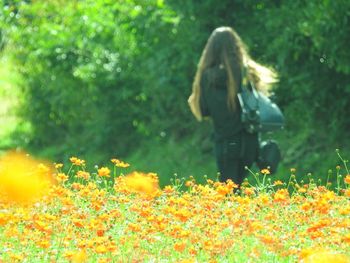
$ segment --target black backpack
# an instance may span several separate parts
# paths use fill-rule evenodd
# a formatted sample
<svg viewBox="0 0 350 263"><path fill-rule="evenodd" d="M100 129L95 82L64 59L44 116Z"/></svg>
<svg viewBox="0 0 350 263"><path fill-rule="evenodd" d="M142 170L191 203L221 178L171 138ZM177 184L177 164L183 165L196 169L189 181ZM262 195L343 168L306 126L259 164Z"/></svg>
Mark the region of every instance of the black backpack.
<svg viewBox="0 0 350 263"><path fill-rule="evenodd" d="M249 81L246 73L246 69L243 69L242 73L243 77L242 84L238 91L237 95L239 103L241 107L241 120L246 131L250 133L264 132L268 132L278 130L283 128L284 124L284 118L283 114L277 104L271 101L270 98L265 95L261 92L256 89L253 82Z"/></svg>

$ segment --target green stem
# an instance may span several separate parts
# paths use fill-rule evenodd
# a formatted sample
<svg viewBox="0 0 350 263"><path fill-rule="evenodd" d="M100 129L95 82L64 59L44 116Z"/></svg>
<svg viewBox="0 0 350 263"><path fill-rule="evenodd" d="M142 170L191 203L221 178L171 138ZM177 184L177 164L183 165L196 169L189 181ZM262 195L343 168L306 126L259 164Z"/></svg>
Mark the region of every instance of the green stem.
<svg viewBox="0 0 350 263"><path fill-rule="evenodd" d="M332 170L329 170L328 172L326 184L326 189L328 189L328 187L330 175L332 172Z"/></svg>
<svg viewBox="0 0 350 263"><path fill-rule="evenodd" d="M261 185L260 181L257 175L255 174L257 173L255 173L247 167L244 168L249 171L254 177L256 180L259 187L260 189Z"/></svg>
<svg viewBox="0 0 350 263"><path fill-rule="evenodd" d="M340 182L341 174L340 176L339 171L341 170L337 169L337 193L339 196L340 188Z"/></svg>
<svg viewBox="0 0 350 263"><path fill-rule="evenodd" d="M344 165L344 166L346 170L347 174L349 174L349 170L347 166L348 160L346 160L341 157L339 149L336 149L336 152L338 156Z"/></svg>
<svg viewBox="0 0 350 263"><path fill-rule="evenodd" d="M74 165L72 163L67 173L68 177L69 176L72 169Z"/></svg>
<svg viewBox="0 0 350 263"><path fill-rule="evenodd" d="M287 186L287 190L288 190L291 182L291 178L295 175L294 174L291 174L290 178L289 176L289 180Z"/></svg>

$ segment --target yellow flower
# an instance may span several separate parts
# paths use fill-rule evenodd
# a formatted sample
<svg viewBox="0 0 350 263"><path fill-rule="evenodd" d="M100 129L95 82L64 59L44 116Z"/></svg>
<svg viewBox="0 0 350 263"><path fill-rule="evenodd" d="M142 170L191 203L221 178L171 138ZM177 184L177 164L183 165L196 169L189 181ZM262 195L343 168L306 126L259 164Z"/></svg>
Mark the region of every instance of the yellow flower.
<svg viewBox="0 0 350 263"><path fill-rule="evenodd" d="M185 184L186 187L192 187L194 185L193 181L186 181Z"/></svg>
<svg viewBox="0 0 350 263"><path fill-rule="evenodd" d="M85 164L85 160L80 159L76 157L71 157L70 160L73 165L80 166L84 166Z"/></svg>
<svg viewBox="0 0 350 263"><path fill-rule="evenodd" d="M300 187L298 190L299 193L306 193L307 191L308 190L303 187Z"/></svg>
<svg viewBox="0 0 350 263"><path fill-rule="evenodd" d="M348 263L350 262L350 258L344 254L336 253L335 252L322 249L318 249L312 250L314 249L310 249L308 250L303 250L301 256L304 259L300 262L307 263L326 263L330 262L335 263Z"/></svg>
<svg viewBox="0 0 350 263"><path fill-rule="evenodd" d="M77 178L81 178L87 180L91 177L90 176L89 172L83 171L78 171L76 175Z"/></svg>
<svg viewBox="0 0 350 263"><path fill-rule="evenodd" d="M114 164L115 164L116 167L125 168L129 167L130 165L130 164L114 158L110 160L112 161L111 162Z"/></svg>
<svg viewBox="0 0 350 263"><path fill-rule="evenodd" d="M275 181L273 184L274 186L283 185L283 182L279 180Z"/></svg>
<svg viewBox="0 0 350 263"><path fill-rule="evenodd" d="M286 201L289 197L289 193L288 193L287 189L281 189L277 191L274 195L274 201L278 202L282 202Z"/></svg>
<svg viewBox="0 0 350 263"><path fill-rule="evenodd" d="M216 189L217 193L224 196L229 193L230 193L231 189L229 187L221 185L219 185Z"/></svg>
<svg viewBox="0 0 350 263"><path fill-rule="evenodd" d="M62 173L58 173L56 177L57 181L60 182L64 182L68 180L68 176L66 174Z"/></svg>
<svg viewBox="0 0 350 263"><path fill-rule="evenodd" d="M174 187L170 186L172 185L168 185L164 187L163 192L169 194L174 192L175 191Z"/></svg>
<svg viewBox="0 0 350 263"><path fill-rule="evenodd" d="M98 169L98 175L102 177L110 177L110 169L106 167L101 167L103 168Z"/></svg>
<svg viewBox="0 0 350 263"><path fill-rule="evenodd" d="M158 179L155 174L150 173L146 174L138 172L134 172L124 177L126 178L124 180L126 186L129 191L143 193L150 195L156 194L159 188L158 183Z"/></svg>
<svg viewBox="0 0 350 263"><path fill-rule="evenodd" d="M95 247L95 252L99 254L102 254L108 252L107 247L104 245L99 245Z"/></svg>
<svg viewBox="0 0 350 263"><path fill-rule="evenodd" d="M350 175L346 175L345 179L344 177L344 181L346 184L350 184Z"/></svg>
<svg viewBox="0 0 350 263"><path fill-rule="evenodd" d="M253 187L249 187L251 188L246 188L244 189L244 193L249 196L254 194L255 192Z"/></svg>
<svg viewBox="0 0 350 263"><path fill-rule="evenodd" d="M24 256L20 254L15 254L11 253L10 255L10 259L11 258L13 262L22 262L24 260Z"/></svg>
<svg viewBox="0 0 350 263"><path fill-rule="evenodd" d="M348 197L350 197L350 189L346 189L348 190L345 190L344 195Z"/></svg>
<svg viewBox="0 0 350 263"><path fill-rule="evenodd" d="M72 255L71 259L72 263L80 263L87 262L88 256L87 258L87 254L85 250L82 250L77 252L73 255Z"/></svg>
<svg viewBox="0 0 350 263"><path fill-rule="evenodd" d="M0 159L0 190L7 201L22 204L29 203L41 197L48 192L53 182L52 169L50 165L46 165L32 158L24 153L13 152L9 152Z"/></svg>
<svg viewBox="0 0 350 263"><path fill-rule="evenodd" d="M262 168L261 173L265 175L269 175L270 174L270 170L268 169L263 169Z"/></svg>
<svg viewBox="0 0 350 263"><path fill-rule="evenodd" d="M61 163L56 163L55 166L56 169L59 169L63 167L63 164Z"/></svg>

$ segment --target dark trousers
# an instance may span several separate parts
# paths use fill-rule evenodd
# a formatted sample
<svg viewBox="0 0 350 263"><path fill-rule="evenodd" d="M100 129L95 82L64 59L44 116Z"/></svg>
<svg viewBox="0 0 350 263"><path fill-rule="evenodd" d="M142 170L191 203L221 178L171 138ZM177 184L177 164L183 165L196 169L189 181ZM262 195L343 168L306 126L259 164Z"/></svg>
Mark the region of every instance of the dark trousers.
<svg viewBox="0 0 350 263"><path fill-rule="evenodd" d="M240 186L247 174L246 166L250 168L257 159L258 155L258 149L259 143L257 134L251 134L243 132L231 138L225 140L217 141L215 144L215 152L217 165L220 173L220 181L225 183L227 179L231 179L235 183Z"/></svg>

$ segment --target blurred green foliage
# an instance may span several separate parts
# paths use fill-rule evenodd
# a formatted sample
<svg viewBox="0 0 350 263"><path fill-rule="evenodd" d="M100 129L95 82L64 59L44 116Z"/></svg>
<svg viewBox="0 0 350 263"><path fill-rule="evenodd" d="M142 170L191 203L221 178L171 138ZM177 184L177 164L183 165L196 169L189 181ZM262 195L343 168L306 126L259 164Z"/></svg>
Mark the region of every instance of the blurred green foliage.
<svg viewBox="0 0 350 263"><path fill-rule="evenodd" d="M319 158L325 151L332 155L335 148L349 146L345 139L350 122L345 110L350 107L350 53L348 47L350 40L350 2L345 0L334 1L326 0L295 1L281 0L221 0L186 1L164 0L132 0L118 1L104 0L68 1L58 0L26 1L13 0L2 2L0 14L1 38L5 40L24 80L20 88L26 102L21 106L21 115L31 123L32 131L29 146L53 158L63 160L72 155L94 156L96 162L114 156L129 156L145 144L149 149L139 159L151 160L156 154L150 145L155 144L160 145L169 138L167 145L180 146L184 142L191 142L192 150L188 153L208 156L210 152L205 145L210 133L210 124L197 124L186 106L198 60L208 37L215 27L225 25L234 27L248 46L252 56L262 63L273 67L279 72L280 82L275 88L275 98L287 116L286 130L276 135L281 144L285 159L285 165L309 169L314 162L302 162L308 155L312 161L315 153ZM163 154L172 154L165 151L158 153L160 161ZM193 151L197 144L199 151ZM160 152L162 147L156 147Z"/></svg>

